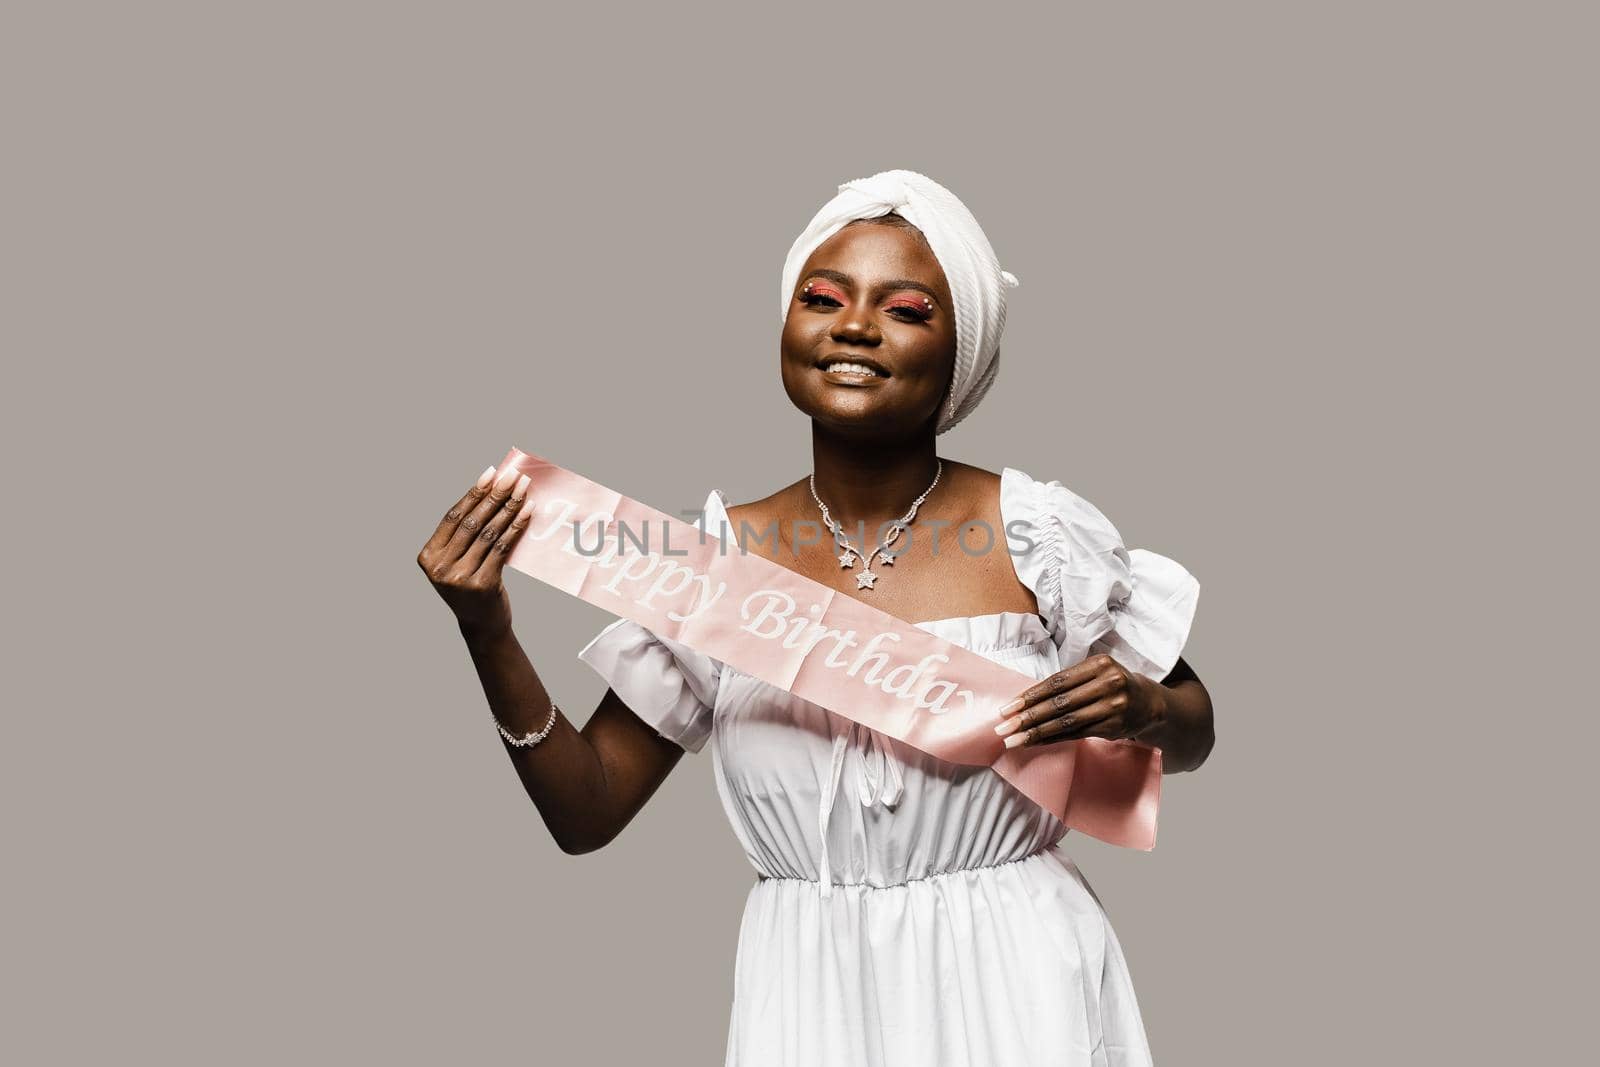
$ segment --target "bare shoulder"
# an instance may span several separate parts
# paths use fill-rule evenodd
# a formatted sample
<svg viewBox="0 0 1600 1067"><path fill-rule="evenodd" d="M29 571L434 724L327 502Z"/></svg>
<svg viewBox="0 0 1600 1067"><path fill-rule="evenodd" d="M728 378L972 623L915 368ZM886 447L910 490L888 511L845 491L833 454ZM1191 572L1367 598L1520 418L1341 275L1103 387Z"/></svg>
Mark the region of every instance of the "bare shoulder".
<svg viewBox="0 0 1600 1067"><path fill-rule="evenodd" d="M945 478L950 479L950 496L959 515L950 517L955 521L988 520L998 512L1002 474L967 463L945 459Z"/></svg>
<svg viewBox="0 0 1600 1067"><path fill-rule="evenodd" d="M800 481L781 488L762 498L742 503L729 505L726 509L729 519L736 524L740 522L759 523L781 518L786 514L795 511L796 490L804 491L805 481Z"/></svg>
<svg viewBox="0 0 1600 1067"><path fill-rule="evenodd" d="M1001 481L1001 474L978 466L959 461L946 459L944 465L948 476L974 486L981 486L997 492Z"/></svg>
<svg viewBox="0 0 1600 1067"><path fill-rule="evenodd" d="M802 504L810 501L807 480L801 479L762 498L743 503L729 505L725 508L731 532L747 551L757 552L775 560L780 556L779 547L791 546L789 534L795 518L805 513Z"/></svg>

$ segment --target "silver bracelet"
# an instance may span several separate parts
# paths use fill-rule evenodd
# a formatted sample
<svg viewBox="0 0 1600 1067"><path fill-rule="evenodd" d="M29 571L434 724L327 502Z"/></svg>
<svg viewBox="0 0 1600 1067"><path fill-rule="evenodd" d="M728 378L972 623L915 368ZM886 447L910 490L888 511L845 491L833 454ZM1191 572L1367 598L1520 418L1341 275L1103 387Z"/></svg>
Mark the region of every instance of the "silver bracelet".
<svg viewBox="0 0 1600 1067"><path fill-rule="evenodd" d="M553 728L556 721L558 707L552 700L552 708L549 719L543 728L536 733L531 732L519 739L508 732L495 716L495 721L499 732L506 742L515 747L527 747L536 745L545 739Z"/></svg>

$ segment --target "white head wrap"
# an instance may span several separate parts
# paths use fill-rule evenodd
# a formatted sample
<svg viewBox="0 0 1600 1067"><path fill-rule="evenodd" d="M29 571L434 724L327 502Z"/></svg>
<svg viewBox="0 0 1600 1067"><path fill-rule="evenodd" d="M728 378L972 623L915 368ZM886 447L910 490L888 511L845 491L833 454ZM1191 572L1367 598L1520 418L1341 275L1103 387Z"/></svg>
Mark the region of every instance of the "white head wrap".
<svg viewBox="0 0 1600 1067"><path fill-rule="evenodd" d="M935 429L942 434L971 413L992 384L999 364L999 343L1006 319L1006 290L1019 284L1015 276L1000 268L995 253L974 216L954 194L925 175L905 170L891 170L841 184L837 195L822 207L793 244L784 265L782 281L782 316L786 322L799 272L815 248L849 222L897 213L920 230L943 269L955 303L956 359L951 388Z"/></svg>

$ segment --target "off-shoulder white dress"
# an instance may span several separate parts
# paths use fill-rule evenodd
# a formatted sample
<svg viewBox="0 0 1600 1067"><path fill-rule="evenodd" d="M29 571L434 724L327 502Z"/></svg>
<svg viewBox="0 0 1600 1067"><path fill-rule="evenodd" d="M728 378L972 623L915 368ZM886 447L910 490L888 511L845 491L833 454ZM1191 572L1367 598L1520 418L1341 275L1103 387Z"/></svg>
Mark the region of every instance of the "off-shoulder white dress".
<svg viewBox="0 0 1600 1067"><path fill-rule="evenodd" d="M730 823L759 877L747 896L738 945L725 1064L747 1067L1033 1067L1045 1064L1126 1067L1152 1062L1126 959L1101 905L1071 859L1055 848L1067 828L988 768L951 765L768 685L624 619L601 631L579 654L654 730L694 753L710 739L716 787ZM1065 487L1005 468L999 505L1012 543L1017 576L1035 593L1040 614L1006 613L923 622L920 627L1038 679L1102 650L1138 672L1164 679L1185 646L1199 585L1181 565L1158 554L1125 548L1115 527L1092 505ZM711 531L724 528L726 500L714 489L701 522Z"/></svg>

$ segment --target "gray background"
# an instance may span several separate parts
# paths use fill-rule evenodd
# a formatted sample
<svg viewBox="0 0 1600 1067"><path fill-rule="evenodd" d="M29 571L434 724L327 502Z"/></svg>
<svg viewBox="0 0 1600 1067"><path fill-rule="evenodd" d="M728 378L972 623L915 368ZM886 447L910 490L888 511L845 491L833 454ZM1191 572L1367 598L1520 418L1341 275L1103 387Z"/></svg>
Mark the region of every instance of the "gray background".
<svg viewBox="0 0 1600 1067"><path fill-rule="evenodd" d="M789 243L838 182L898 165L928 172L965 198L1016 275L1004 369L984 406L940 443L946 456L1063 480L1108 512L1128 540L1184 561L1204 587L1189 655L1217 698L1220 744L1199 774L1168 777L1159 848L1140 854L1068 837L1124 941L1158 1061L1170 1065L1561 1061L1586 1012L1588 839L1575 830L1595 743L1589 688L1592 509L1578 477L1596 336L1595 22L1577 4L1392 3L1018 6L846 5L588 10L473 4L7 4L2 27L7 581L5 1059L19 1063L721 1063L739 913L752 876L716 803L708 754L689 758L612 848L577 859L556 850L506 761L452 622L413 562L438 513L513 443L668 510L699 506L713 485L747 501L807 471L809 436L777 381L778 273ZM518 632L554 693L581 721L603 689L574 655L607 616L511 574Z"/></svg>

